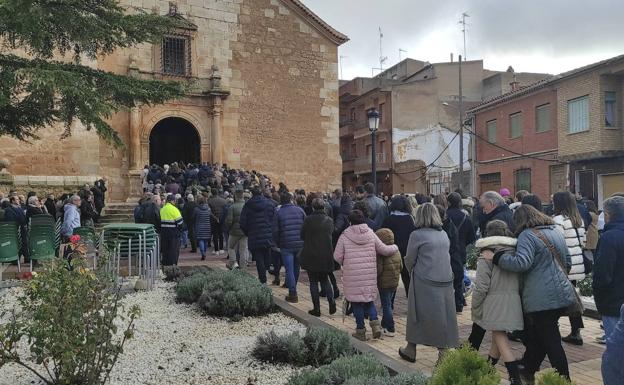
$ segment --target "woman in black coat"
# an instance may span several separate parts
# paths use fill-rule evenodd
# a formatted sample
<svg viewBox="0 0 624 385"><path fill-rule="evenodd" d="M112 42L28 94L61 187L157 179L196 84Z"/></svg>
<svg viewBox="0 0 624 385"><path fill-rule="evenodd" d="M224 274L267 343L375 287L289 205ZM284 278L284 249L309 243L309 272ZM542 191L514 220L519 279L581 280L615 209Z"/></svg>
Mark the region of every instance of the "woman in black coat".
<svg viewBox="0 0 624 385"><path fill-rule="evenodd" d="M324 201L319 198L315 198L312 203L313 212L308 216L305 219L300 232L304 244L299 257L301 267L307 271L309 279L310 291L314 308L307 313L318 317L321 315L320 308L320 302L319 283L326 295L329 305L329 313L333 315L336 311L336 306L333 289L329 279L329 274L333 275L334 267L332 234L334 230L334 225L332 219L326 215Z"/></svg>
<svg viewBox="0 0 624 385"><path fill-rule="evenodd" d="M384 221L381 227L390 229L394 235L394 239L403 260L403 267L401 273L401 278L407 295L410 282L410 274L405 265L404 259L407 252L407 247L411 233L416 229L412 213L412 209L410 204L406 197L402 196L396 196L392 198L390 205L390 215Z"/></svg>

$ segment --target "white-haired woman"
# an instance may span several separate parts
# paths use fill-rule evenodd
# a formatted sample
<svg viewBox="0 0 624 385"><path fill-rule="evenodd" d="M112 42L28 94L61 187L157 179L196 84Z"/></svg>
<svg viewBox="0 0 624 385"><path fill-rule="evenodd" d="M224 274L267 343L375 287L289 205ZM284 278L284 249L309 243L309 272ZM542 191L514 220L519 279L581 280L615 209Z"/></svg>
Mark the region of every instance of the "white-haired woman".
<svg viewBox="0 0 624 385"><path fill-rule="evenodd" d="M411 276L411 280L408 296L408 310L406 330L407 346L398 350L401 358L410 362L416 362L416 346L419 344L437 347L441 354L445 349L458 346L458 332L453 285L453 275L450 262L449 248L450 244L437 208L432 203L426 203L418 207L416 215L416 229L410 236L405 261L405 265Z"/></svg>

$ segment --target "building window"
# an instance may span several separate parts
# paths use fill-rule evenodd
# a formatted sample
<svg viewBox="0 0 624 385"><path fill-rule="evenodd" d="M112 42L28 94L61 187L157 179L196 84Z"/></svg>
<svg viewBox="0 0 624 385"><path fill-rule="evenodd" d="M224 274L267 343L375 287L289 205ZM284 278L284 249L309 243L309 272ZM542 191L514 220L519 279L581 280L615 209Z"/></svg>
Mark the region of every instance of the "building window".
<svg viewBox="0 0 624 385"><path fill-rule="evenodd" d="M549 131L550 127L551 111L550 104L546 104L537 107L535 112L536 118L536 132L540 133Z"/></svg>
<svg viewBox="0 0 624 385"><path fill-rule="evenodd" d="M531 169L520 169L515 171L515 191L525 190L527 191L531 191Z"/></svg>
<svg viewBox="0 0 624 385"><path fill-rule="evenodd" d="M356 112L355 108L351 108L350 113L350 119L351 121L355 121L356 119Z"/></svg>
<svg viewBox="0 0 624 385"><path fill-rule="evenodd" d="M523 127L522 126L522 114L523 113L520 112L510 115L509 120L510 139L514 139L522 136Z"/></svg>
<svg viewBox="0 0 624 385"><path fill-rule="evenodd" d="M379 103L379 111L378 109L379 115L379 125L380 123L380 126L383 121L384 113L384 109L385 103L381 103L380 105Z"/></svg>
<svg viewBox="0 0 624 385"><path fill-rule="evenodd" d="M576 133L590 130L589 129L589 99L587 95L582 97L578 98L568 101L568 133Z"/></svg>
<svg viewBox="0 0 624 385"><path fill-rule="evenodd" d="M496 143L497 139L497 122L496 120L493 120L486 122L487 136L487 138L488 142L492 143Z"/></svg>
<svg viewBox="0 0 624 385"><path fill-rule="evenodd" d="M163 38L162 49L162 71L166 74L180 76L186 76L190 75L190 59L191 55L190 48L190 38L186 36L168 36Z"/></svg>
<svg viewBox="0 0 624 385"><path fill-rule="evenodd" d="M605 127L615 127L616 123L616 92L611 91L607 91L605 94Z"/></svg>

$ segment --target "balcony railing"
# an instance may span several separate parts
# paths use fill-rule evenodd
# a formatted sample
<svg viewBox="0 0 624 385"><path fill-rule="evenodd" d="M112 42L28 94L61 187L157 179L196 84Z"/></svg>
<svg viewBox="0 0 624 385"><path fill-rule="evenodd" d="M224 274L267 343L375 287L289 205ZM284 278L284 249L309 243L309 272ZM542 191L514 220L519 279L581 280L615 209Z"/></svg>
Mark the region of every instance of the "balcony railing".
<svg viewBox="0 0 624 385"><path fill-rule="evenodd" d="M370 156L356 158L355 161L354 171L357 173L370 173L372 169L372 157ZM386 171L390 169L390 160L387 153L376 153L376 167L378 171Z"/></svg>
<svg viewBox="0 0 624 385"><path fill-rule="evenodd" d="M344 173L348 172L352 172L354 171L355 163L354 165L355 161L354 159L343 159L342 166L342 172Z"/></svg>

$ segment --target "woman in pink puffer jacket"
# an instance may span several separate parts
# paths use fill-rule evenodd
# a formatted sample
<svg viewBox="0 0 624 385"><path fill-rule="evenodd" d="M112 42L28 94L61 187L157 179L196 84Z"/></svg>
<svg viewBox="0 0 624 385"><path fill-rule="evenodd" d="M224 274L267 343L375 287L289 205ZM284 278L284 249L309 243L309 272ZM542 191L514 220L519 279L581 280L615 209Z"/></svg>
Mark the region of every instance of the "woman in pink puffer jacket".
<svg viewBox="0 0 624 385"><path fill-rule="evenodd" d="M377 264L376 259L378 254L390 257L399 250L396 245L385 245L367 225L362 210L353 210L349 216L351 226L346 229L338 240L334 253L334 258L342 267L342 278L345 297L352 305L357 327L356 332L353 336L359 340L366 341L366 330L364 322L365 310L368 314L373 335L376 340L381 337L381 328L374 302L377 296Z"/></svg>

